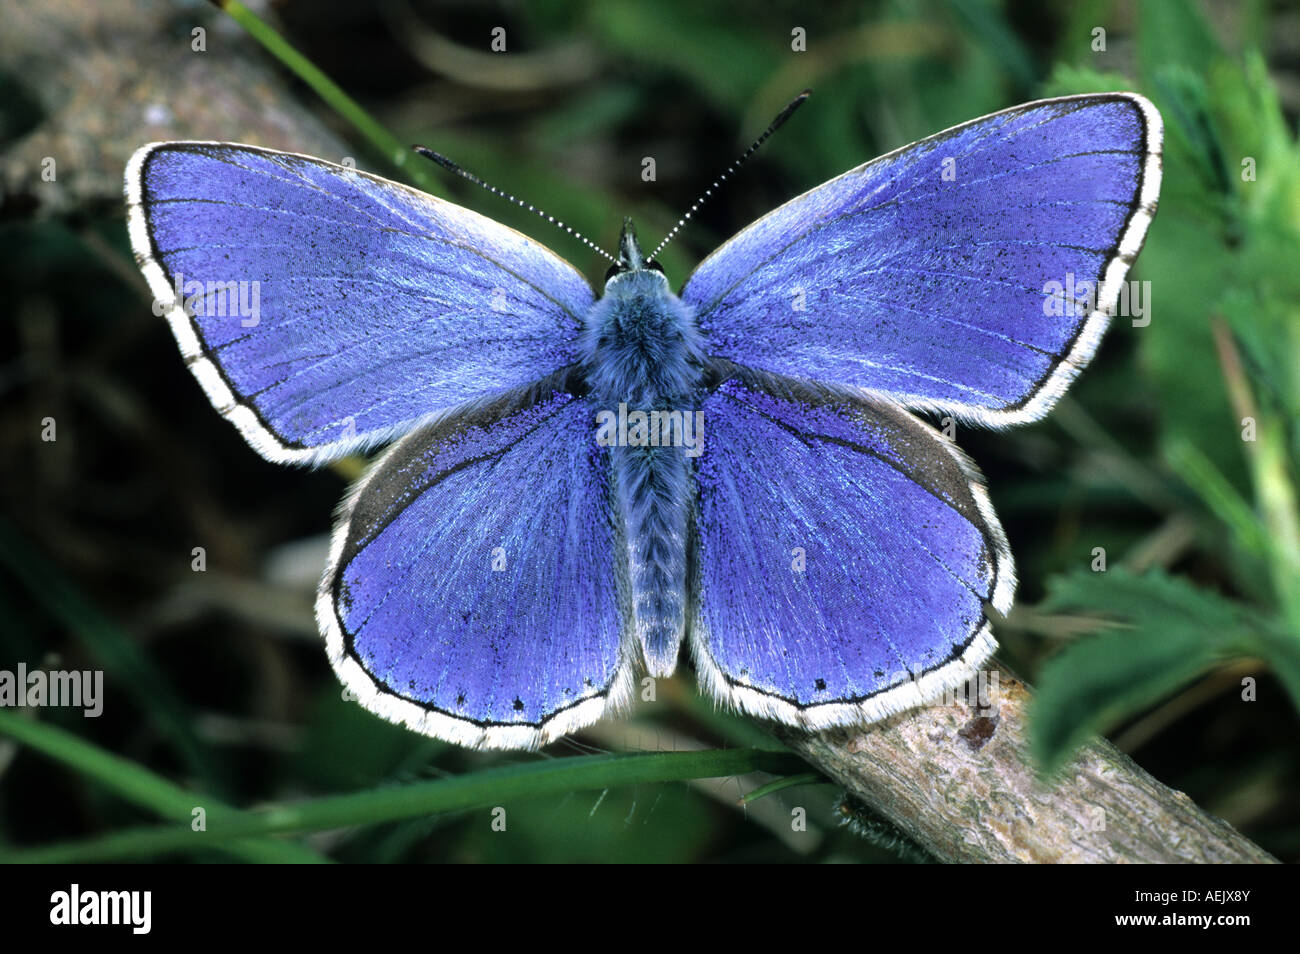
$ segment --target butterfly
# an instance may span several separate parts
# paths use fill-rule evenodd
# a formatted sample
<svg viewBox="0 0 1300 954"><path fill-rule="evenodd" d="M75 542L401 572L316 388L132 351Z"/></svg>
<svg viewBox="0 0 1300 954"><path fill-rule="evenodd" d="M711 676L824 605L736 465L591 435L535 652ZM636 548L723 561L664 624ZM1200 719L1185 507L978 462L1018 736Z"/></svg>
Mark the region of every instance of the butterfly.
<svg viewBox="0 0 1300 954"><path fill-rule="evenodd" d="M409 729L473 748L536 749L628 705L641 678L670 676L686 643L704 694L740 712L812 730L869 723L963 685L996 649L990 620L1011 608L1016 577L1008 542L974 464L918 412L1000 429L1044 416L1095 352L1157 207L1163 127L1154 105L1135 93L1106 93L1035 101L965 123L866 163L791 200L744 229L703 260L676 293L627 220L600 296L576 269L541 244L480 214L379 177L314 158L223 142L160 142L141 147L125 169L128 228L136 258L191 370L216 408L266 460L315 466L390 443L342 501L315 610L334 670L364 707Z"/></svg>

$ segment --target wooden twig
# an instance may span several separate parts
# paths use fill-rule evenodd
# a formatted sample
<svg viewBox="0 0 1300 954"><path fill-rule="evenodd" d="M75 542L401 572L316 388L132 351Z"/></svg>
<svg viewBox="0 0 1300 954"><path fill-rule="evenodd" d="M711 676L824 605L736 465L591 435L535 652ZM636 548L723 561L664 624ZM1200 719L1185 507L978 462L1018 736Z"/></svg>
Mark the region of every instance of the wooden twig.
<svg viewBox="0 0 1300 954"><path fill-rule="evenodd" d="M885 817L939 860L953 862L1163 863L1274 863L1278 861L1218 818L1205 813L1184 793L1165 787L1105 740L1094 740L1082 748L1071 763L1050 781L1039 778L1028 750L1025 711L1031 695L1025 685L1004 671L997 671L997 689L985 710L960 702L918 708L864 729L811 734L774 726L774 734L872 810Z"/></svg>

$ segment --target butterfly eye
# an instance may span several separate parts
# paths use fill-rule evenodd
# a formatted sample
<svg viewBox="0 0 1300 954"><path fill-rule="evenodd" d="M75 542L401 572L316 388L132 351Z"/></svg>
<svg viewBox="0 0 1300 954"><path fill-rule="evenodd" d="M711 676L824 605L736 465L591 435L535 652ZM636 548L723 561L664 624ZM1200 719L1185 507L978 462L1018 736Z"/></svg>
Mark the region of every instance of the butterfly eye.
<svg viewBox="0 0 1300 954"><path fill-rule="evenodd" d="M610 266L605 275L605 281L607 282L616 275L623 271L622 265L616 264Z"/></svg>
<svg viewBox="0 0 1300 954"><path fill-rule="evenodd" d="M654 260L647 262L646 267L662 274L664 273L664 269L660 263Z"/></svg>

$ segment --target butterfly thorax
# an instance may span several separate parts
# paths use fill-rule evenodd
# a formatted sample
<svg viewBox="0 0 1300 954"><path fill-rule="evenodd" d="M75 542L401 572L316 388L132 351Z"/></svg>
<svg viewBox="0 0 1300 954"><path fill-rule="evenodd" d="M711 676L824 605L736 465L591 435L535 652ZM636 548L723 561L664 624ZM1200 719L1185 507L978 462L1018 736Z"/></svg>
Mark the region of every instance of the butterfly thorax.
<svg viewBox="0 0 1300 954"><path fill-rule="evenodd" d="M690 397L701 375L703 360L702 343L689 308L672 293L663 274L647 268L613 276L606 286L605 295L595 303L587 317L583 345L589 387L598 400L624 402L630 407L647 409Z"/></svg>
<svg viewBox="0 0 1300 954"><path fill-rule="evenodd" d="M686 538L693 492L693 459L703 448L696 394L704 362L703 344L689 307L673 294L662 272L644 263L629 222L625 224L619 266L611 270L604 293L587 315L582 342L587 383L597 409L596 440L610 449L612 494L626 544L626 564L635 629L649 673L655 677L672 673L685 627Z"/></svg>

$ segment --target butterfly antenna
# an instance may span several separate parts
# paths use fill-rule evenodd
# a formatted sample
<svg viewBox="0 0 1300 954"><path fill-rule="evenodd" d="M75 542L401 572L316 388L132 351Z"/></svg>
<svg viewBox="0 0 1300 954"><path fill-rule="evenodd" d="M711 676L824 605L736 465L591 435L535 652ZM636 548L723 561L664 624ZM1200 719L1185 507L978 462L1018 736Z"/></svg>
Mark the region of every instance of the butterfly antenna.
<svg viewBox="0 0 1300 954"><path fill-rule="evenodd" d="M811 89L805 89L785 106L764 131L712 184L694 203L647 258L647 262L654 261L659 253L717 189L779 128L783 125L811 94Z"/></svg>
<svg viewBox="0 0 1300 954"><path fill-rule="evenodd" d="M502 190L497 189L461 167L450 159L424 146L415 145L414 150L451 172L485 189L490 192L534 213L567 232L607 259L617 264L616 258L558 219Z"/></svg>

